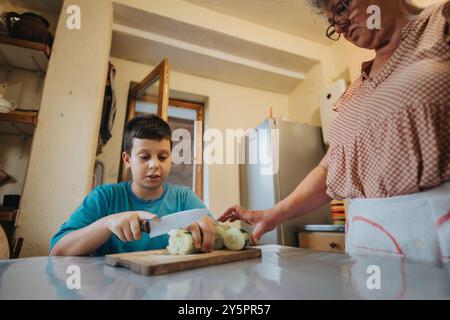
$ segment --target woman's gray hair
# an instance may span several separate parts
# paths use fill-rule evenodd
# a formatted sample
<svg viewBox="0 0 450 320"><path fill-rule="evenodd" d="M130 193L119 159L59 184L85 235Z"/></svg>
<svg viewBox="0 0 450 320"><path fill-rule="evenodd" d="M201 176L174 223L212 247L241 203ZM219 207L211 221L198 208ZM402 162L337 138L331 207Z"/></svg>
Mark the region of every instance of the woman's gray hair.
<svg viewBox="0 0 450 320"><path fill-rule="evenodd" d="M325 3L326 5L327 0L308 0L309 3L312 8L318 13L323 14L323 10Z"/></svg>

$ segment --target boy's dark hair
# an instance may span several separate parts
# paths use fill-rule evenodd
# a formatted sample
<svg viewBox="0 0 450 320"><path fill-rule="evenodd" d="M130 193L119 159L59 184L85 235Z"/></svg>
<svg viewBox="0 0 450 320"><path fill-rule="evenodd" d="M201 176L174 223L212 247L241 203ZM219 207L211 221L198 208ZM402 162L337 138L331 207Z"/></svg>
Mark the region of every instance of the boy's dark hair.
<svg viewBox="0 0 450 320"><path fill-rule="evenodd" d="M147 139L160 141L164 139L168 139L172 149L172 132L168 124L162 119L158 116L154 115L144 115L146 116L141 116L131 119L127 124L125 128L124 135L124 144L123 146L126 153L131 154L133 143L133 138L142 139Z"/></svg>

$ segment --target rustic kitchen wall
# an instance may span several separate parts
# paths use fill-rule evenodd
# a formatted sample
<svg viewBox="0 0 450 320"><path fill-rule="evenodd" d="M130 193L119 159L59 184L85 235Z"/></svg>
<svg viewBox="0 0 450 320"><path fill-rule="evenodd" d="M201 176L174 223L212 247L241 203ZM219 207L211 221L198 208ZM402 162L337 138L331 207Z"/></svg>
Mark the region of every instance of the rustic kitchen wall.
<svg viewBox="0 0 450 320"><path fill-rule="evenodd" d="M51 236L59 229L60 225L81 202L90 189L103 102L104 88L111 43L113 15L112 4L108 1L72 0L65 2L56 33L56 38L45 82L38 124L34 137L28 171L21 203L21 219L17 235L25 238L21 256L47 255ZM83 13L81 30L69 30L66 26L67 15L65 9L68 4L79 5Z"/></svg>
<svg viewBox="0 0 450 320"><path fill-rule="evenodd" d="M70 0L70 4L80 4L84 16L81 30L67 30L64 13L59 19L54 48L44 88L38 126L35 133L21 207L23 213L18 232L25 240L21 256L47 255L50 238L90 191L102 108L105 78L110 52L113 17L113 7L111 1ZM269 106L273 107L275 117L287 115L294 120L319 125L318 108L318 92L331 83L340 75L353 79L357 76L357 70L366 53L361 53L341 45L328 45L319 44L242 21L228 19L210 11L201 10L183 1L175 0L160 1L116 0L131 6L190 23L196 22L199 26L241 37L264 45L271 46L318 61L307 73L308 78L289 95L277 94L228 84L175 72L171 72L170 86L173 90L205 97L207 112L207 128L216 128L223 131L228 128L251 128L266 118ZM106 182L116 182L129 81L140 81L153 67L112 58L117 70L118 111L113 131L113 139L105 146L104 153L100 158L105 161ZM210 183L204 187L207 203L214 215L220 214L225 208L239 201L238 166L210 165L205 171ZM425 4L437 1L421 0Z"/></svg>

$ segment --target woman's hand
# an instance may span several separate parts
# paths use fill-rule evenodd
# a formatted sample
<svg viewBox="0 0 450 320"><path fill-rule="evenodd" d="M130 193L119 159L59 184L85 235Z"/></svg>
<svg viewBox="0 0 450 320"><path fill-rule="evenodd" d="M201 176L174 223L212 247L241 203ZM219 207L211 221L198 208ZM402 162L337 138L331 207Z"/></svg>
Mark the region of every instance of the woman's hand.
<svg viewBox="0 0 450 320"><path fill-rule="evenodd" d="M196 248L201 250L203 252L209 252L213 250L213 246L215 241L216 232L215 228L216 224L209 216L206 216L189 225L187 229L192 235L194 240L194 244Z"/></svg>
<svg viewBox="0 0 450 320"><path fill-rule="evenodd" d="M251 241L254 246L258 242L262 235L276 228L280 223L277 222L275 214L270 210L258 211L254 211L245 209L238 205L235 205L224 212L218 219L218 221L223 222L229 221L232 222L239 220L246 222L254 227L251 237Z"/></svg>
<svg viewBox="0 0 450 320"><path fill-rule="evenodd" d="M126 242L135 241L141 239L141 229L140 225L142 220L149 220L157 218L157 215L144 211L133 211L129 212L126 212L114 214L107 217L106 224L109 230L117 236L121 241Z"/></svg>

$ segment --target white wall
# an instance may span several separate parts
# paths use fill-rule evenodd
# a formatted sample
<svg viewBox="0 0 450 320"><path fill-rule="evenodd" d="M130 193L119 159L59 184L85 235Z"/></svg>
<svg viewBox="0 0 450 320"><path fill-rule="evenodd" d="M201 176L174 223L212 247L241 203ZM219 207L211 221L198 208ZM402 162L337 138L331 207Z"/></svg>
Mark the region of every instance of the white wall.
<svg viewBox="0 0 450 320"><path fill-rule="evenodd" d="M320 91L325 87L325 81L322 70L323 68L323 63L318 63L306 73L306 80L296 87L289 95L289 117L294 120L303 123L317 126L321 125L320 119L319 98Z"/></svg>
<svg viewBox="0 0 450 320"><path fill-rule="evenodd" d="M349 50L345 43L341 42L330 45L327 51L328 57L308 70L306 74L306 80L299 84L289 95L289 117L294 120L299 122L316 126L321 126L320 111L320 95L326 86L337 80L342 78L349 83L354 78L351 78L351 67L348 61L352 61L349 57Z"/></svg>
<svg viewBox="0 0 450 320"><path fill-rule="evenodd" d="M273 113L274 117L280 117L288 114L288 96L234 85L204 78L171 71L170 76L170 88L177 91L207 97L207 127L221 130L225 134L225 130L236 128L248 129L257 125L267 117L269 108L273 106ZM105 163L106 183L116 183L119 167L119 161L129 85L130 81L139 82L152 70L152 66L145 65L119 59L113 58L111 60L117 70L116 82L118 101L118 109L113 131L113 137L104 148L104 152L97 158ZM209 186L205 186L205 195L209 194L208 204L213 214L219 216L228 206L239 203L239 188L238 165L212 165L205 168L209 177Z"/></svg>

